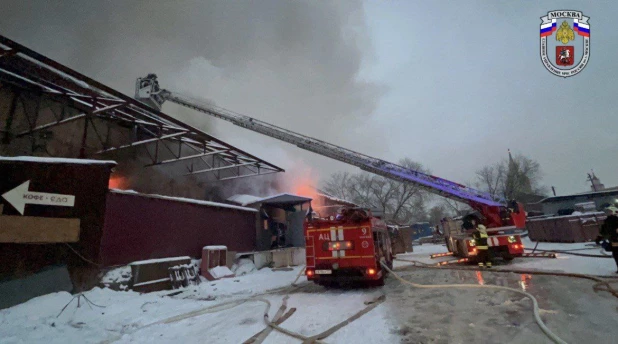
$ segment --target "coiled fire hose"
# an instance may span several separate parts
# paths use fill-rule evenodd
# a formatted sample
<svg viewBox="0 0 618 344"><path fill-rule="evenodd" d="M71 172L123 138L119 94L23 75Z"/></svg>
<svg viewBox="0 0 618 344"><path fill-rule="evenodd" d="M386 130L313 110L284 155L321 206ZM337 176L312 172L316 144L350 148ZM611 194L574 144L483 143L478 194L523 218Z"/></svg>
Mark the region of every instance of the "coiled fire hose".
<svg viewBox="0 0 618 344"><path fill-rule="evenodd" d="M402 283L418 288L427 289L432 289L465 288L469 288L473 289L477 288L505 290L521 294L532 300L533 306L534 318L538 325L544 333L546 335L555 343L566 344L566 342L552 332L544 323L540 317L538 302L534 296L524 291L513 288L501 286L493 285L460 284L436 285L426 285L414 283L403 278L390 269L385 263L381 262L382 267Z"/></svg>

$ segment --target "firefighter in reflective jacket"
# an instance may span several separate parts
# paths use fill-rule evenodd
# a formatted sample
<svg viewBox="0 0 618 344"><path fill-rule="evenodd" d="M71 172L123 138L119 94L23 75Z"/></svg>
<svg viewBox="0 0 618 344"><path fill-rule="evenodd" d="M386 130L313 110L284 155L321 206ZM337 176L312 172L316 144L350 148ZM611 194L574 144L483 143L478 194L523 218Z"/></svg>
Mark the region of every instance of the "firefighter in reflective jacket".
<svg viewBox="0 0 618 344"><path fill-rule="evenodd" d="M490 255L488 247L488 235L486 231L486 227L479 224L473 234L473 237L476 243L477 253L477 260L479 267L485 267L491 268L492 264Z"/></svg>

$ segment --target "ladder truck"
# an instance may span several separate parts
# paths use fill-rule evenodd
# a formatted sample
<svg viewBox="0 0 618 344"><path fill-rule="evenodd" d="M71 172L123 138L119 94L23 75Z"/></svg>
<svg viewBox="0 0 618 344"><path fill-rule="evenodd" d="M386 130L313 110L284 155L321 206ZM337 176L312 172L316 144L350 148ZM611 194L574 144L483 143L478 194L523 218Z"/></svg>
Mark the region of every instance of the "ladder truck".
<svg viewBox="0 0 618 344"><path fill-rule="evenodd" d="M136 80L135 98L160 111L164 102L169 101L223 120L253 131L294 145L302 149L355 166L365 171L398 181L412 184L434 194L467 204L477 212L475 220L486 227L489 235L488 243L495 256L502 257L508 260L522 255L524 250L520 237L515 230L524 228L526 215L522 204L513 200L509 201L452 181L417 171L310 137L240 114L164 89L160 88L156 74L150 74ZM455 256L468 257L476 254L475 244L470 231L452 227L444 233L449 251Z"/></svg>

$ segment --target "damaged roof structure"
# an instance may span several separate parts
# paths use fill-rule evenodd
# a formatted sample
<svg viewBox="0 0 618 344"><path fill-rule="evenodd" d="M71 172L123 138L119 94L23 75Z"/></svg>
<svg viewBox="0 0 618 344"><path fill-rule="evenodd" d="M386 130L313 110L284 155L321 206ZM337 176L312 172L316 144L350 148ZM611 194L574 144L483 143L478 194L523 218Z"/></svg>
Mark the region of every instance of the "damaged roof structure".
<svg viewBox="0 0 618 344"><path fill-rule="evenodd" d="M144 148L149 159L145 167L166 165L183 162L185 166L184 175L206 174L218 180L224 180L283 172L281 168L237 148L202 131L83 75L4 36L0 37L0 96L7 98L5 111L0 111L0 140L4 151L1 155L40 155L85 158L109 157L115 153L135 148ZM46 140L70 140L66 138L54 138L53 129L72 126L71 141L76 151L68 156L49 151L45 144ZM16 147L15 141L22 143L18 151L7 150L10 144Z"/></svg>

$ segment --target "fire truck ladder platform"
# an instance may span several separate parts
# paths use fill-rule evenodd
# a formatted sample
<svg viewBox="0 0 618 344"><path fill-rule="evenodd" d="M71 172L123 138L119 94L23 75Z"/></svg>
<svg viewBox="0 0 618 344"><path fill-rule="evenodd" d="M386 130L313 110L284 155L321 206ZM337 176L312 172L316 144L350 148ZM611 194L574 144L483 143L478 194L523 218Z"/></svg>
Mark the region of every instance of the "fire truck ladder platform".
<svg viewBox="0 0 618 344"><path fill-rule="evenodd" d="M482 191L454 182L382 160L307 136L213 105L175 92L160 88L156 74L150 74L145 77L137 79L135 98L159 110L166 101L172 102L216 118L230 122L236 125L273 138L289 143L298 147L357 167L363 170L391 179L415 185L429 192L464 203L472 203L490 207L498 207L506 205L506 200Z"/></svg>

